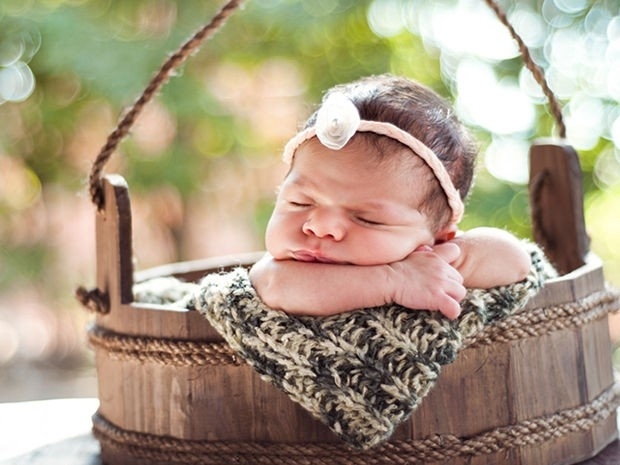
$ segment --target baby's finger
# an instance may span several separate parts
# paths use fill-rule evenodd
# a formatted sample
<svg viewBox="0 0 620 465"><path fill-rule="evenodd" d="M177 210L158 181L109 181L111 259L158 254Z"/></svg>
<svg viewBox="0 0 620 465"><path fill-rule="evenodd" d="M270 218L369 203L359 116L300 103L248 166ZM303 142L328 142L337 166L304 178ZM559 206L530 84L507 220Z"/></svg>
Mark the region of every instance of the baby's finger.
<svg viewBox="0 0 620 465"><path fill-rule="evenodd" d="M462 278L461 280L453 283L450 288L446 289L447 294L458 302L459 302L465 298L467 290L462 284Z"/></svg>
<svg viewBox="0 0 620 465"><path fill-rule="evenodd" d="M452 242L447 242L434 246L433 251L439 256L447 262L451 263L455 261L459 258L461 252L459 246Z"/></svg>
<svg viewBox="0 0 620 465"><path fill-rule="evenodd" d="M441 313L449 319L452 320L458 317L461 312L461 308L459 303L455 300L446 296L446 298L442 301L440 306L438 309Z"/></svg>

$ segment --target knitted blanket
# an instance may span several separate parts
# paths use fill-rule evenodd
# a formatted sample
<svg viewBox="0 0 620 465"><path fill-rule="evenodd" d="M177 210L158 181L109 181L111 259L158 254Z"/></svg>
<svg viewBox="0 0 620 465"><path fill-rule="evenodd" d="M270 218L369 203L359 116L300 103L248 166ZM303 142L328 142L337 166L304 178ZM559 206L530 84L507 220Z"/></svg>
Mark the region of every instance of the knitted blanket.
<svg viewBox="0 0 620 465"><path fill-rule="evenodd" d="M277 386L353 447L366 449L388 439L397 425L406 420L435 383L442 367L454 361L465 340L495 321L520 310L554 272L539 249L530 243L533 269L523 282L488 290L470 289L462 304L462 315L452 322L437 312L409 310L396 305L365 309L327 317L301 317L270 309L259 299L249 280L247 271L242 267L226 273L209 274L198 284L161 279L139 284L134 289L136 301L159 303L174 299L179 304L202 313L233 349L265 379Z"/></svg>

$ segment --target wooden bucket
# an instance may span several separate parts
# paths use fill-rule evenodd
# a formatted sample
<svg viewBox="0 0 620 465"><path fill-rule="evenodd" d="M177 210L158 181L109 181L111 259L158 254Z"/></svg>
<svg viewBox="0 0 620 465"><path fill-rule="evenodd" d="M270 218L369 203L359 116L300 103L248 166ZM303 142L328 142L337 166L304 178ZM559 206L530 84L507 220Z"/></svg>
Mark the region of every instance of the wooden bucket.
<svg viewBox="0 0 620 465"><path fill-rule="evenodd" d="M369 463L482 464L546 465L575 463L595 455L617 437L616 414L607 312L618 308L618 296L606 289L600 261L590 254L580 267L548 283L530 303L525 311L489 328L462 350L454 363L443 369L438 382L407 422L401 425L389 442L364 453L349 449L325 426L271 385L261 380L251 367L239 360L200 313L187 310L132 302L133 283L130 204L127 184L118 174L104 177L104 208L97 213L97 287L100 298L96 320L88 335L96 355L100 407L94 418L94 433L100 442L103 461L110 464L227 463L295 464L306 463L336 464ZM559 227L569 237L575 230L577 239L565 254L556 254L556 264L580 260L588 247L583 235L580 184L574 184L576 155L569 147L544 144L532 148L532 179L537 179L547 166L554 166L545 183L537 182L534 188L538 226L548 229L542 237L553 237L552 228ZM138 273L136 281L169 274L193 281L208 273L240 265L250 266L260 253L167 265ZM560 210L557 206L558 190L578 191ZM550 198L556 199L553 209L544 209Z"/></svg>
<svg viewBox="0 0 620 465"><path fill-rule="evenodd" d="M111 135L93 165L90 182L92 200L98 207L96 218L97 250L97 286L93 291L79 290L78 297L97 314L88 336L96 356L100 406L93 418L94 432L100 442L103 461L109 464L226 464L233 463L288 464L367 464L372 463L556 465L575 463L595 455L617 437L616 408L607 313L618 308L618 295L606 289L600 261L589 253L584 224L580 170L577 154L567 145L544 143L532 147L530 193L535 237L563 275L549 282L523 311L489 327L463 349L453 364L443 368L437 383L410 418L402 424L388 442L364 452L352 450L277 388L261 380L251 367L238 358L202 315L195 311L133 302L133 282L169 274L192 281L207 273L238 266L251 266L260 253L167 265L133 275L131 217L128 187L119 175L101 176L101 169L146 102L156 93L172 70L195 50L242 0L229 0L218 15L170 57ZM561 113L545 85L543 74L529 58L526 45L519 44L526 63L541 83L551 102L552 112L561 124ZM507 20L490 0L502 22Z"/></svg>

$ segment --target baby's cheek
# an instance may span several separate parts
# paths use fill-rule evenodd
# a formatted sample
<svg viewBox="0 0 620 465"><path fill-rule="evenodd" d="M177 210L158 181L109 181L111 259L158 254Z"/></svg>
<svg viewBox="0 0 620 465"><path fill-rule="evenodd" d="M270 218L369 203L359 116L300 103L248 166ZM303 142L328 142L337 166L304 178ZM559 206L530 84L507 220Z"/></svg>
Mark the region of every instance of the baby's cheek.
<svg viewBox="0 0 620 465"><path fill-rule="evenodd" d="M410 237L395 235L383 240L381 244L377 244L376 250L378 255L375 259L379 262L384 264L389 263L394 263L405 259L413 252L417 250L426 251L433 250L427 245L411 239Z"/></svg>
<svg viewBox="0 0 620 465"><path fill-rule="evenodd" d="M265 233L265 242L266 250L276 259L284 259L289 257L286 254L290 242L287 236L287 232L285 226L279 218L272 216L267 226Z"/></svg>
<svg viewBox="0 0 620 465"><path fill-rule="evenodd" d="M265 245L266 249L271 255L275 257L275 245L277 242L274 237L276 229L274 224L274 220L273 215L267 225L265 232Z"/></svg>

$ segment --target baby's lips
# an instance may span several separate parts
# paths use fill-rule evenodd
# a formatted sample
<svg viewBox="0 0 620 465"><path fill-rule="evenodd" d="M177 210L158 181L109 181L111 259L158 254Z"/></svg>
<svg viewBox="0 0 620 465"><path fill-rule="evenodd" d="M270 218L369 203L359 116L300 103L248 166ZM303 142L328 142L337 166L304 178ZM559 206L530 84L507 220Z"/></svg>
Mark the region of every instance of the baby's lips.
<svg viewBox="0 0 620 465"><path fill-rule="evenodd" d="M416 252L432 252L433 250L433 248L431 246L424 244L422 245L415 249Z"/></svg>
<svg viewBox="0 0 620 465"><path fill-rule="evenodd" d="M295 260L306 262L316 262L329 264L333 264L338 263L336 261L324 256L319 253L315 252L302 250L303 251L295 251L293 254Z"/></svg>

